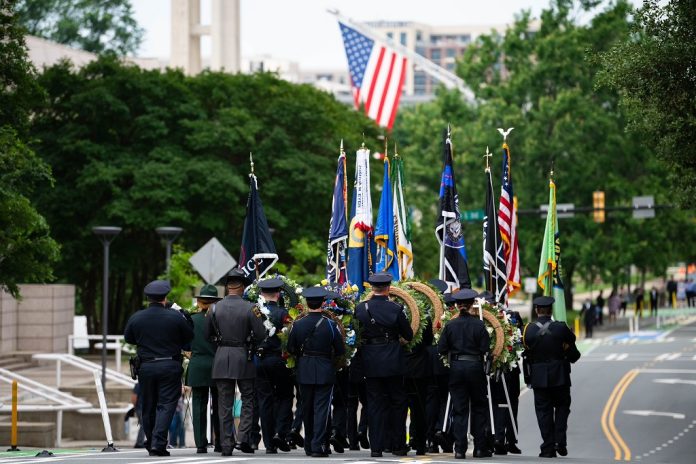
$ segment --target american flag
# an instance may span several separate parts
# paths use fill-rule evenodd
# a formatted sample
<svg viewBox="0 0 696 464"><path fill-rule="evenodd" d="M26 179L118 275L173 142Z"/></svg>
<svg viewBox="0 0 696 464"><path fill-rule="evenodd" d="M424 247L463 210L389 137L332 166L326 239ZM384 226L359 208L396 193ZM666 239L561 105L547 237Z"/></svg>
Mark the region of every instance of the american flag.
<svg viewBox="0 0 696 464"><path fill-rule="evenodd" d="M506 265L506 271L508 283L508 297L513 295L521 288L520 275L519 254L518 241L516 232L517 224L517 207L513 191L513 186L510 165L510 153L508 144L503 143L503 161L501 193L498 214L498 221L501 237L503 241L504 253Z"/></svg>
<svg viewBox="0 0 696 464"><path fill-rule="evenodd" d="M386 45L375 41L339 21L350 72L355 108L359 109L362 104L367 115L381 126L391 128L395 120L407 68L407 58Z"/></svg>

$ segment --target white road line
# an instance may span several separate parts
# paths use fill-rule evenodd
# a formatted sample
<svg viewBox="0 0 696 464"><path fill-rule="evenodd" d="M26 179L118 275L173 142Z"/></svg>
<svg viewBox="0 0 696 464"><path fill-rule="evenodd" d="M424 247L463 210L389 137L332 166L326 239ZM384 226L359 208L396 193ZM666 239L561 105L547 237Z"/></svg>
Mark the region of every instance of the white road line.
<svg viewBox="0 0 696 464"><path fill-rule="evenodd" d="M696 374L696 370L690 369L651 369L649 368L645 369L639 368L641 373L664 374Z"/></svg>
<svg viewBox="0 0 696 464"><path fill-rule="evenodd" d="M621 355L620 353L616 359L618 361L620 361L625 359L629 356L628 355L627 353L622 353Z"/></svg>
<svg viewBox="0 0 696 464"><path fill-rule="evenodd" d="M152 459L131 464L139 464L166 463L179 463L183 462L188 464L207 463L232 462L249 460L251 458L245 457L227 457L219 459L215 459L211 460L198 456L200 457L193 457L174 459L169 459L165 457L159 460L154 460Z"/></svg>
<svg viewBox="0 0 696 464"><path fill-rule="evenodd" d="M681 413L666 412L662 412L649 410L624 410L623 413L625 414L643 416L654 416L669 417L675 419L685 419L685 415Z"/></svg>
<svg viewBox="0 0 696 464"><path fill-rule="evenodd" d="M675 384L683 384L692 385L696 386L696 380L690 380L674 378L670 378L668 379L654 379L653 382L655 383L670 384L674 385Z"/></svg>
<svg viewBox="0 0 696 464"><path fill-rule="evenodd" d="M618 355L617 353L612 353L605 357L605 361L610 361L615 359Z"/></svg>
<svg viewBox="0 0 696 464"><path fill-rule="evenodd" d="M680 357L681 355L681 353L674 353L667 357L667 360L674 360Z"/></svg>

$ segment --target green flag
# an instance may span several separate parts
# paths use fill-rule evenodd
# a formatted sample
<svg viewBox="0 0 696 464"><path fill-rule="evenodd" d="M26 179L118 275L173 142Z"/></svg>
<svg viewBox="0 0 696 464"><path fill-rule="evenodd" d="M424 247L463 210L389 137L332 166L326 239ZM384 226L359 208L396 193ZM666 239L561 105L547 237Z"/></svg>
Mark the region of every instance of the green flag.
<svg viewBox="0 0 696 464"><path fill-rule="evenodd" d="M542 290L544 295L555 297L555 302L553 306L553 316L556 321L567 322L564 291L561 275L560 252L561 252L558 222L556 211L556 194L554 181L550 180L549 186L550 190L549 195L549 203L545 230L538 273L538 284Z"/></svg>

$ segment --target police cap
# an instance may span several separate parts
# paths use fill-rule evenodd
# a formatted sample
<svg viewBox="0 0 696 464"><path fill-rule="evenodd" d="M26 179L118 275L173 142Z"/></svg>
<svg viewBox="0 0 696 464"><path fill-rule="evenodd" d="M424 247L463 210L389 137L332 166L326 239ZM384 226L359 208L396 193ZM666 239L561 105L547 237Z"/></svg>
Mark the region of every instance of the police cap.
<svg viewBox="0 0 696 464"><path fill-rule="evenodd" d="M268 292L272 292L279 291L283 287L284 283L281 279L277 278L271 278L263 280L258 283L258 287L263 291Z"/></svg>
<svg viewBox="0 0 696 464"><path fill-rule="evenodd" d="M444 301L446 305L451 305L455 303L455 299L453 297L451 293L445 293L444 296Z"/></svg>
<svg viewBox="0 0 696 464"><path fill-rule="evenodd" d="M429 284L438 289L441 294L443 294L449 289L448 285L445 281L438 279L430 279Z"/></svg>
<svg viewBox="0 0 696 464"><path fill-rule="evenodd" d="M393 277L390 273L384 272L376 273L369 276L368 281L371 284L375 286L385 286L389 285L392 281Z"/></svg>
<svg viewBox="0 0 696 464"><path fill-rule="evenodd" d="M493 294L487 290L485 290L478 295L479 298L483 298L487 303L493 304L496 302Z"/></svg>
<svg viewBox="0 0 696 464"><path fill-rule="evenodd" d="M169 282L165 280L155 280L146 285L144 289L144 292L147 297L154 298L164 298L171 291L171 287Z"/></svg>
<svg viewBox="0 0 696 464"><path fill-rule="evenodd" d="M536 298L534 298L533 303L535 306L542 307L550 307L554 304L555 300L553 297L547 296L540 296Z"/></svg>
<svg viewBox="0 0 696 464"><path fill-rule="evenodd" d="M474 290L465 288L460 290L453 294L453 297L456 302L462 302L473 301L479 294Z"/></svg>
<svg viewBox="0 0 696 464"><path fill-rule="evenodd" d="M229 272L226 277L226 284L230 282L235 280L241 282L244 286L248 285L251 281L242 270L238 266Z"/></svg>
<svg viewBox="0 0 696 464"><path fill-rule="evenodd" d="M325 288L321 287L309 287L302 290L302 295L308 300L324 300L330 294Z"/></svg>

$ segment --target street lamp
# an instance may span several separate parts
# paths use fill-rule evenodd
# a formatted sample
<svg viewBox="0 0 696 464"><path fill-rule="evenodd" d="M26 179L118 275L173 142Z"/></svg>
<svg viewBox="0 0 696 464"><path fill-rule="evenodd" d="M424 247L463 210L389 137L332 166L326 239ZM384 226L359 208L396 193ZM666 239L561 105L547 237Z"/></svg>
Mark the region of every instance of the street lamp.
<svg viewBox="0 0 696 464"><path fill-rule="evenodd" d="M169 276L172 244L180 234L183 230L183 228L177 227L159 227L155 229L157 233L166 243L166 274L168 278Z"/></svg>
<svg viewBox="0 0 696 464"><path fill-rule="evenodd" d="M108 331L108 311L109 291L108 287L109 277L109 248L110 244L121 231L121 227L105 226L92 227L93 233L99 238L103 245L104 256L103 261L103 285L102 324L102 377L101 375L102 386L105 392L106 374L107 335Z"/></svg>

